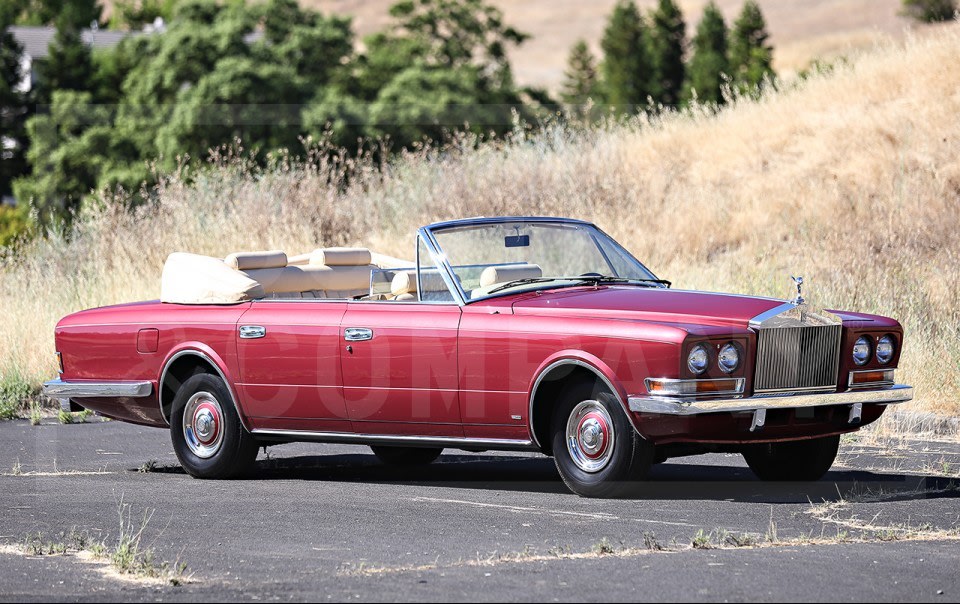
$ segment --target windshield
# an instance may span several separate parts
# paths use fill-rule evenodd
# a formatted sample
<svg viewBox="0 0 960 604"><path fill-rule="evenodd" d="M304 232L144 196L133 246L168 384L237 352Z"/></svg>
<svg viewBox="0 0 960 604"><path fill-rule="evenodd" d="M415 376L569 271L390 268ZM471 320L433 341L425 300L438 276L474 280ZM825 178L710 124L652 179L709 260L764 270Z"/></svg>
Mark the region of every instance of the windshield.
<svg viewBox="0 0 960 604"><path fill-rule="evenodd" d="M583 223L555 221L506 221L502 222L450 226L432 231L441 253L455 275L467 301L496 295L513 294L519 291L549 287L569 287L602 280L622 280L648 286L660 286L664 284L618 244L594 226Z"/></svg>

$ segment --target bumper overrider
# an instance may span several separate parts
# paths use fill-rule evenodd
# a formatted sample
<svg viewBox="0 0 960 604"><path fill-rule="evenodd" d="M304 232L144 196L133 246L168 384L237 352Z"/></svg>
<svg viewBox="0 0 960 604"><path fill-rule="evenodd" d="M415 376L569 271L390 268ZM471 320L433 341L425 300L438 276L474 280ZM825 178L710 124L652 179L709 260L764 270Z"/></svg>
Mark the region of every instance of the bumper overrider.
<svg viewBox="0 0 960 604"><path fill-rule="evenodd" d="M734 393L738 390L742 391L742 384L734 384L731 393L702 394L688 395L684 394L664 395L656 394L628 397L629 411L636 413L672 416L695 416L718 413L753 413L752 432L764 426L767 411L838 406L849 407L849 424L859 424L864 404L885 406L907 402L913 399L913 388L907 385L895 384L872 389L859 389L840 392L791 392L758 394L748 397ZM648 391L657 392L657 383L674 382L679 384L682 380L648 380ZM678 392L680 388L672 388L673 392Z"/></svg>

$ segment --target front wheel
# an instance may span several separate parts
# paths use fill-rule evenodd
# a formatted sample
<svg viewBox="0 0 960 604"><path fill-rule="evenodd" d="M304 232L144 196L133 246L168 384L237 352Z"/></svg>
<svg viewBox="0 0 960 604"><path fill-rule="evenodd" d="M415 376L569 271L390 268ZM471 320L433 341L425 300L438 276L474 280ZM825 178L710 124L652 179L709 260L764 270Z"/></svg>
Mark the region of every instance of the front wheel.
<svg viewBox="0 0 960 604"><path fill-rule="evenodd" d="M171 418L171 437L175 452L184 470L193 477L217 479L235 478L248 472L254 465L259 445L252 435L244 428L233 405L230 393L225 383L218 377L208 374L198 374L186 380L177 392L173 402Z"/></svg>
<svg viewBox="0 0 960 604"><path fill-rule="evenodd" d="M610 393L596 392L591 384L583 384L568 391L555 410L552 422L552 446L556 466L564 482L574 492L585 497L619 497L632 494L644 478L654 459L654 447L639 436L617 400Z"/></svg>
<svg viewBox="0 0 960 604"><path fill-rule="evenodd" d="M743 455L748 465L758 478L765 481L816 481L822 478L834 463L839 447L840 435L801 441L752 445L743 451Z"/></svg>

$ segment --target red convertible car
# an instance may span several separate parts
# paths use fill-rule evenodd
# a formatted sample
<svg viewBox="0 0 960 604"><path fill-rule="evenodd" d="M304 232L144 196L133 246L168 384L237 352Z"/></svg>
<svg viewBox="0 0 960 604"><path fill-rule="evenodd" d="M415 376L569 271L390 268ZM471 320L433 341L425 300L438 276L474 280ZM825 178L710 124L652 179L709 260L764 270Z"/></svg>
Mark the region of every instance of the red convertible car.
<svg viewBox="0 0 960 604"><path fill-rule="evenodd" d="M279 251L238 253L221 258L173 253L164 266L160 300L88 310L64 317L55 330L61 377L44 385L45 392L73 410L81 406L117 420L167 428L182 467L194 477L233 478L252 468L259 447L294 441L364 444L387 464L426 464L436 459L443 449L538 451L554 457L560 476L573 491L584 496L615 496L637 488L651 465L673 457L711 452L741 452L752 470L763 480L817 480L830 469L842 435L877 420L889 405L912 399L912 387L896 384L894 375L902 349L902 327L896 320L861 313L815 310L799 296L794 301L673 289L593 224L566 218L468 218L419 228L412 262L357 248L328 248L293 257Z"/></svg>

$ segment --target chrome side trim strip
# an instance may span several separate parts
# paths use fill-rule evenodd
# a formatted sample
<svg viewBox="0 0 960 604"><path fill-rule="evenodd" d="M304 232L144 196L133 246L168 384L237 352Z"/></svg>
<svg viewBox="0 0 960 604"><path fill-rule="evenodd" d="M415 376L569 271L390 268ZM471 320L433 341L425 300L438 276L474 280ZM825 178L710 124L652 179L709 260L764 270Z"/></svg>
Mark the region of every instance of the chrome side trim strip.
<svg viewBox="0 0 960 604"><path fill-rule="evenodd" d="M43 383L42 392L52 398L140 398L149 396L153 389L152 383L148 381L121 381L99 382L65 381L58 379Z"/></svg>
<svg viewBox="0 0 960 604"><path fill-rule="evenodd" d="M629 407L632 412L679 416L688 416L713 413L730 412L754 412L760 410L801 408L838 405L873 404L887 405L907 402L913 399L913 387L906 385L896 385L890 388L875 390L861 390L838 393L802 394L726 399L685 401L667 398L647 397L629 397Z"/></svg>
<svg viewBox="0 0 960 604"><path fill-rule="evenodd" d="M372 445L436 446L440 447L469 448L479 447L503 450L538 450L532 441L526 440L498 439L396 435L377 435L334 432L320 432L296 430L255 429L250 432L255 436L315 442Z"/></svg>

